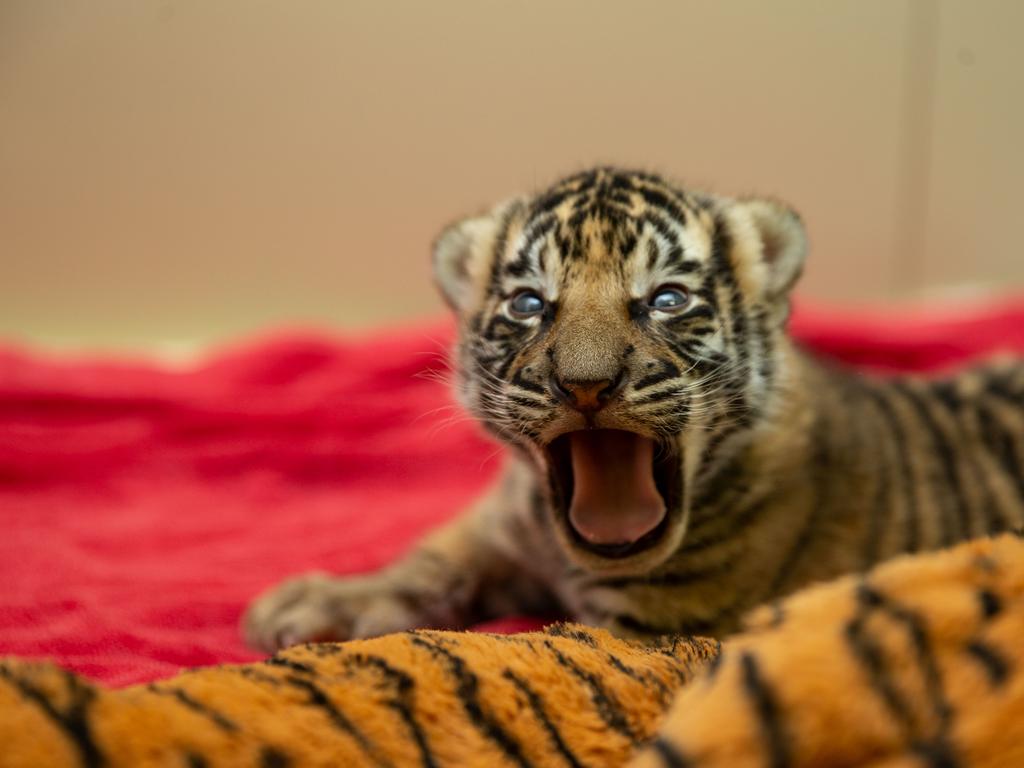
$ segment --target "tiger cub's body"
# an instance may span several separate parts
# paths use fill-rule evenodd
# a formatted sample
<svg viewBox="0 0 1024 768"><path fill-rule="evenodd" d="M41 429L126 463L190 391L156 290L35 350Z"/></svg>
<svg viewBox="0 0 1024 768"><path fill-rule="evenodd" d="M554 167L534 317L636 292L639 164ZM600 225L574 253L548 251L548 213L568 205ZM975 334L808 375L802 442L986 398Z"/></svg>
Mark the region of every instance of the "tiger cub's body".
<svg viewBox="0 0 1024 768"><path fill-rule="evenodd" d="M435 534L403 561L381 573L344 580L315 575L290 581L255 602L245 621L250 642L268 649L315 637L351 638L424 625L462 626L505 611L558 610L621 634L729 633L746 610L816 581L861 568L899 553L925 550L1019 526L1024 522L1024 366L1010 363L978 368L944 380L869 378L820 363L796 348L784 331L789 292L802 267L806 243L797 215L774 201L721 198L690 192L647 174L600 169L568 178L539 195L513 200L446 230L435 247L435 273L461 324L457 361L460 395L471 412L512 450L502 479L476 508Z"/></svg>

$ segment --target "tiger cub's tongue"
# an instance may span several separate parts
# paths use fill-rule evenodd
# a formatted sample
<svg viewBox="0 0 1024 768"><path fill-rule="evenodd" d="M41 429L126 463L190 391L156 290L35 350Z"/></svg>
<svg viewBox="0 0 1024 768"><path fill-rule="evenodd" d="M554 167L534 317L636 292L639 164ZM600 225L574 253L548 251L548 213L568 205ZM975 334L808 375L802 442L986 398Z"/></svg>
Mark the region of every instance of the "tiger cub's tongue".
<svg viewBox="0 0 1024 768"><path fill-rule="evenodd" d="M578 534L591 544L621 544L634 542L655 528L663 519L666 513L665 504L655 484L653 472L654 440L626 431L598 429L576 432L569 434L573 477L573 492L569 510L569 520Z"/></svg>

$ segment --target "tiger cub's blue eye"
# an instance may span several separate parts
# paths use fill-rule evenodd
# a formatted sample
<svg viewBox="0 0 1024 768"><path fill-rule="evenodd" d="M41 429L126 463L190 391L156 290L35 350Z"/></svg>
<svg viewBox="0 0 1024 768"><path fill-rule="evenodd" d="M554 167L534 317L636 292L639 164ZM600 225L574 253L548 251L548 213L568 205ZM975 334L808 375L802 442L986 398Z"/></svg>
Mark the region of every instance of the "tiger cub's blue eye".
<svg viewBox="0 0 1024 768"><path fill-rule="evenodd" d="M652 294L648 303L651 308L668 311L677 310L686 306L690 301L690 296L688 291L684 288L680 286L661 286Z"/></svg>
<svg viewBox="0 0 1024 768"><path fill-rule="evenodd" d="M512 297L509 304L510 311L514 316L525 317L535 315L543 311L545 307L545 301L537 292L530 290L522 290Z"/></svg>

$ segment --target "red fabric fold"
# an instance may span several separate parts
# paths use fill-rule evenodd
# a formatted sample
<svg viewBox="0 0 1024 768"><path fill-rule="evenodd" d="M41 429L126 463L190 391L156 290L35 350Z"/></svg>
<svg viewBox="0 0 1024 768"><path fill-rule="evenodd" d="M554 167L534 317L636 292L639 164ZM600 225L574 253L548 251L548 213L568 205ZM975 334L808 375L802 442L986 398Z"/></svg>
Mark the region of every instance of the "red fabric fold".
<svg viewBox="0 0 1024 768"><path fill-rule="evenodd" d="M449 322L344 339L316 333L282 334L220 350L199 364L179 371L150 362L46 355L13 346L0 347L0 654L47 657L105 683L122 684L166 676L183 667L256 658L241 643L236 626L245 603L259 591L286 576L315 568L350 573L375 569L400 555L428 530L455 515L481 491L499 467L500 452L453 403L447 391L445 351L453 336ZM929 370L1000 351L1024 353L1024 300L981 311L890 311L830 312L801 307L791 325L802 342L838 359L886 370ZM508 630L535 625L528 620L505 620L489 627Z"/></svg>

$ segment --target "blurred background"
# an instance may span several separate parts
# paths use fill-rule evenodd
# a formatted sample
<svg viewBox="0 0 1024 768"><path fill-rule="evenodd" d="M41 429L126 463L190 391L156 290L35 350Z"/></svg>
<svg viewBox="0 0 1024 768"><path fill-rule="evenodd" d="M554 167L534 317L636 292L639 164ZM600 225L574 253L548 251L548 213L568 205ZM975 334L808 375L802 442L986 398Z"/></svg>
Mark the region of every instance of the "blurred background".
<svg viewBox="0 0 1024 768"><path fill-rule="evenodd" d="M1024 1L952 0L638 0L630 3L352 0L0 0L0 337L58 347L178 350L270 327L301 324L350 329L400 322L442 311L428 276L429 243L444 224L517 191L534 189L587 164L615 163L658 170L700 187L727 193L765 192L789 200L804 213L813 247L801 295L815 300L854 303L1000 294L1024 287L1024 261L1018 241L1023 160Z"/></svg>

